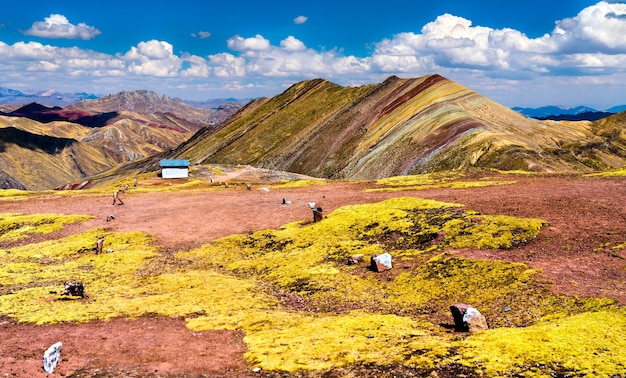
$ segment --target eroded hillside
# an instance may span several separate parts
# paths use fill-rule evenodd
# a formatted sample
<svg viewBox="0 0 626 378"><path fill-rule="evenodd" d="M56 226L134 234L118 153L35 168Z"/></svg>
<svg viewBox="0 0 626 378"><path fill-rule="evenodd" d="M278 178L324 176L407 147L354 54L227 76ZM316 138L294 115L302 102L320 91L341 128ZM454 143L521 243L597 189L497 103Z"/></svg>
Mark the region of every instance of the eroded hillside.
<svg viewBox="0 0 626 378"><path fill-rule="evenodd" d="M169 155L190 159L194 163L250 164L259 167L282 170L326 178L373 179L399 175L475 167L552 172L588 172L599 169L622 167L626 160L626 151L621 147L626 139L624 122L617 116L614 121L582 122L540 121L528 118L440 75L430 75L414 79L391 78L380 84L358 87L343 87L321 79L297 83L283 93L249 110L246 115L235 118L218 130L202 130L187 143Z"/></svg>
<svg viewBox="0 0 626 378"><path fill-rule="evenodd" d="M101 99L86 101L66 107L47 107L35 103L0 113L0 188L50 189L72 182L81 181L120 164L151 156L178 146L201 128L208 126L217 119L222 120L236 111L236 107L225 107L220 114L210 109L198 109L149 91L135 91L106 96Z"/></svg>

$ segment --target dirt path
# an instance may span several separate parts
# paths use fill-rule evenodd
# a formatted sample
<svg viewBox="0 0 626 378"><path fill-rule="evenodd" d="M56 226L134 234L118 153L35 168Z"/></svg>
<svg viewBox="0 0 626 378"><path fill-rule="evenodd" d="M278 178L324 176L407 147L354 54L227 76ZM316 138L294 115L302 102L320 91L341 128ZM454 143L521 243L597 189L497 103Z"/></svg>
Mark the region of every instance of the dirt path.
<svg viewBox="0 0 626 378"><path fill-rule="evenodd" d="M111 206L112 196L85 196L78 193L71 197L54 196L23 201L0 202L0 212L88 214L96 216L93 220L69 227L51 236L32 238L24 243L50 237L62 237L95 227L106 227L114 231L143 231L155 235L160 245L170 250L188 249L226 235L278 227L283 224L313 218L307 202L314 201L327 213L343 205L379 201L391 197L407 195L465 204L467 208L484 213L540 218L549 222L536 239L524 246L509 251L463 250L454 252L465 256L526 262L543 270L545 277L553 282L554 291L582 296L608 296L626 305L626 250L611 250L611 246L626 242L626 178L586 179L570 177L504 176L496 179L518 181L513 185L466 189L442 189L389 193L366 193L362 190L370 184L334 184L261 192L257 186L247 191L243 185L202 192L133 194L132 189L122 197L124 206ZM0 376L29 377L45 377L41 367L42 351L59 339L65 340L64 350L73 359L62 361L54 375L63 376L82 367L87 369L83 376L144 376L260 376L249 371L243 358L245 347L240 333L220 331L193 334L180 319L142 319L135 321L119 320L76 325L38 326L14 323L11 319L0 318ZM105 222L109 214L116 216L112 222ZM283 198L291 201L291 205L282 205Z"/></svg>

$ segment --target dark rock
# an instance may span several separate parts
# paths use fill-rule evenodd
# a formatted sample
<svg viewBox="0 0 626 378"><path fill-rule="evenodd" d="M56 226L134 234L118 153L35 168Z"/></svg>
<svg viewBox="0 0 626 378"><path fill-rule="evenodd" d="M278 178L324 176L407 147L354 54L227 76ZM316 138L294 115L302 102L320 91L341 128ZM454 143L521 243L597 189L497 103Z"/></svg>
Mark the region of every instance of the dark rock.
<svg viewBox="0 0 626 378"><path fill-rule="evenodd" d="M450 310L452 314L453 320L454 320L455 330L461 332L465 332L469 330L467 326L463 320L464 315L467 309L472 306L465 304L455 304L450 306Z"/></svg>
<svg viewBox="0 0 626 378"><path fill-rule="evenodd" d="M84 287L83 283L77 282L65 282L64 284L65 290L64 295L74 296L78 296L84 298Z"/></svg>
<svg viewBox="0 0 626 378"><path fill-rule="evenodd" d="M313 218L314 222L318 222L322 220L323 218L322 212L322 208L321 207L317 207L312 209L313 213Z"/></svg>
<svg viewBox="0 0 626 378"><path fill-rule="evenodd" d="M356 265L362 262L364 259L363 255L357 255L350 257L347 262L348 265Z"/></svg>

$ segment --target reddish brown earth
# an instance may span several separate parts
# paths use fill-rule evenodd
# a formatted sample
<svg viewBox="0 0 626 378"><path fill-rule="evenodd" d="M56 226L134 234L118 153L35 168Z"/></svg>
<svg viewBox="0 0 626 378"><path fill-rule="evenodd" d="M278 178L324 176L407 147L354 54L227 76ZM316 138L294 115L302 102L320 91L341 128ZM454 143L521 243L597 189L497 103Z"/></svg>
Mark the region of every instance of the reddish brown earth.
<svg viewBox="0 0 626 378"><path fill-rule="evenodd" d="M258 185L247 191L242 185L211 191L134 194L132 188L123 196L124 206L112 206L112 196L85 196L78 192L71 197L54 196L13 202L0 202L0 212L90 214L96 219L69 227L52 235L35 237L21 243L60 237L95 227L106 227L114 231L144 231L156 236L165 253L194 247L226 235L276 227L286 223L313 218L307 202L314 201L327 213L343 205L378 201L395 196L414 196L464 204L467 208L486 214L500 214L544 219L549 223L535 240L512 250L465 250L453 252L463 256L523 262L542 269L546 278L553 282L553 291L580 296L598 296L615 298L622 304L626 304L626 249L612 250L612 246L626 242L626 178L582 178L563 176L507 176L491 178L518 181L513 185L466 189L436 189L390 193L366 193L362 190L373 185L340 183L302 188L272 190L268 193L261 192ZM243 357L245 350L242 333L225 331L194 333L186 328L182 319L146 318L84 324L34 325L17 323L12 319L0 317L0 377L45 377L42 367L43 351L58 340L64 341L62 360L52 376L95 377L114 376L137 377L162 377L185 376L232 377L269 376L269 372L254 373L249 370ZM293 203L289 206L281 205L283 197ZM106 223L106 216L115 215L115 220ZM6 242L1 248L11 247Z"/></svg>

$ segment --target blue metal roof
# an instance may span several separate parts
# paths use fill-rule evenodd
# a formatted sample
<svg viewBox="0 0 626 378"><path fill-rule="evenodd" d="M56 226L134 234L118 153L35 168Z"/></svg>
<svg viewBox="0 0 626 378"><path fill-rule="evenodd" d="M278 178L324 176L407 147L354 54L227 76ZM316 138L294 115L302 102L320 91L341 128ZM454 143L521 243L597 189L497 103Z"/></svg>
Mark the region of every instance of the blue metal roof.
<svg viewBox="0 0 626 378"><path fill-rule="evenodd" d="M164 160L160 160L160 166L163 167L187 167L189 166L189 162L188 160L174 159L162 159Z"/></svg>

